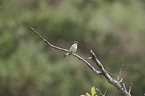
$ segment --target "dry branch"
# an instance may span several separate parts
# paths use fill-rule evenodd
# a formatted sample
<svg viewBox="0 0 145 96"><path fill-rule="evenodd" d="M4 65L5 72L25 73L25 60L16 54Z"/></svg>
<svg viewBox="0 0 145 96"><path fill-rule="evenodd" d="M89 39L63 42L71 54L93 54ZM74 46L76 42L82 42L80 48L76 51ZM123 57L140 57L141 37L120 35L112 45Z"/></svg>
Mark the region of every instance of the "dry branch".
<svg viewBox="0 0 145 96"><path fill-rule="evenodd" d="M107 89L104 93L103 95L102 92L97 88L96 89L100 94L101 96L105 96L107 92Z"/></svg>
<svg viewBox="0 0 145 96"><path fill-rule="evenodd" d="M122 88L122 86L118 81L113 79L105 69L101 62L100 62L94 52L92 50L90 51L92 58L93 56L92 60L93 59L98 67L101 71L103 75L108 81L110 84L114 85L117 89L121 91L121 93L125 96L130 96L132 95L128 92L127 91L126 87L124 88L123 88L125 84L124 83ZM121 70L120 73L118 74L121 74ZM121 69L122 71L122 68Z"/></svg>
<svg viewBox="0 0 145 96"><path fill-rule="evenodd" d="M123 65L123 63L119 73L117 80L115 80L110 76L109 72L106 71L103 65L98 59L93 51L91 50L90 52L92 57L87 58L89 59L93 59L100 70L101 71L96 70L86 59L85 61L85 58L80 56L75 53L71 53L71 55L75 56L77 58L86 64L87 64L88 67L97 74L99 75L103 75L108 81L109 83L113 85L119 90L120 90L121 93L125 96L131 96L130 91L131 93L131 89L132 83L130 86L129 91L128 93L124 83L123 84L122 86L120 83L121 81L122 83L123 77L119 82L119 80L121 73ZM53 48L60 50L65 52L70 53L69 50L56 46L52 44L42 37L38 32L33 29L35 28L29 27L29 29L30 29L36 34L41 38L39 39L43 39L42 40ZM106 93L105 91L105 93L104 96Z"/></svg>
<svg viewBox="0 0 145 96"><path fill-rule="evenodd" d="M31 29L34 33L40 37L40 39L41 39L46 43L52 47L59 50L69 53L70 53L70 51L66 49L62 48L59 47L52 44L45 39L35 30L33 29L35 28L29 27L29 29ZM97 70L88 62L82 57L78 55L75 53L71 53L72 55L76 57L80 60L84 62L86 64L87 64L88 67L96 73L99 74L103 73L102 72Z"/></svg>

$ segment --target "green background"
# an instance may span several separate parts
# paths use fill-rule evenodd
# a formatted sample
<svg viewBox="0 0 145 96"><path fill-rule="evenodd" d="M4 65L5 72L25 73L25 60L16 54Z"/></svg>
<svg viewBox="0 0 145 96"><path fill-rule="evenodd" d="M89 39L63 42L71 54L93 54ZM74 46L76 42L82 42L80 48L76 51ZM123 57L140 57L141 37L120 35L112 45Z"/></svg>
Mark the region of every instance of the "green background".
<svg viewBox="0 0 145 96"><path fill-rule="evenodd" d="M63 57L65 53L58 50L52 48L46 44L35 35L28 27L32 27L36 30L45 38L51 43L60 47L68 49L75 40L79 41L79 47L77 53L78 54L84 57L89 57L90 52L91 48L96 54L99 59L103 64L107 71L112 73L117 76L119 72L122 63L126 64L124 65L121 77L123 77L127 88L129 87L130 83L133 83L131 95L134 96L142 96L145 92L145 45L145 0L0 0L0 96L80 96L81 94L85 94L85 92L89 92L92 86L96 87L104 93L107 88L107 96L122 96L120 92L113 86L107 82L107 81L103 76L97 75L92 71L82 62L73 56ZM97 68L93 62L89 60L90 63Z"/></svg>

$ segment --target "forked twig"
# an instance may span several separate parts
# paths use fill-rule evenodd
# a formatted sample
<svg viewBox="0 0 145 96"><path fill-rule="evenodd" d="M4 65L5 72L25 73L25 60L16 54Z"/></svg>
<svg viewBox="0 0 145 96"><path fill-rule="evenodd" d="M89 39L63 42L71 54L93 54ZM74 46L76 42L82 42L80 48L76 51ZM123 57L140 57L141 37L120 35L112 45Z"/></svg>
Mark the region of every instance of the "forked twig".
<svg viewBox="0 0 145 96"><path fill-rule="evenodd" d="M101 96L105 96L107 92L107 88L106 90L103 95L102 93L97 87L96 89L100 94Z"/></svg>

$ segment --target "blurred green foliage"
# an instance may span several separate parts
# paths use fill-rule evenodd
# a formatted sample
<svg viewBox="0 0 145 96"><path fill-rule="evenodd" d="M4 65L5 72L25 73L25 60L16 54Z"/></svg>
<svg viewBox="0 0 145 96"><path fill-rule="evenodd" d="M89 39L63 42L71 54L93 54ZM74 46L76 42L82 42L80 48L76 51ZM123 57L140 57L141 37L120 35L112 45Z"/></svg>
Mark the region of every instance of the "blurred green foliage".
<svg viewBox="0 0 145 96"><path fill-rule="evenodd" d="M132 96L139 96L145 93L145 72L144 70L145 66L144 61L145 63L145 50L144 52L145 47L144 43L145 39L145 4L144 0L0 0L0 96L70 96L79 96L84 93L89 91L92 86L93 86L99 89L103 92L108 88L107 95L110 96L121 96L120 92L106 81L103 77L95 74L83 63L74 57L70 56L63 58L64 53L57 50L51 48L45 44L37 37L33 33L28 27L32 27L35 29L51 43L67 49L70 47L73 41L78 40L79 42L79 48L77 53L88 58L89 54L89 50L93 49L98 57L102 62L107 70L116 75L118 75L122 62L126 63L125 64L122 75L127 86L128 87L131 82L133 83L132 92Z"/></svg>

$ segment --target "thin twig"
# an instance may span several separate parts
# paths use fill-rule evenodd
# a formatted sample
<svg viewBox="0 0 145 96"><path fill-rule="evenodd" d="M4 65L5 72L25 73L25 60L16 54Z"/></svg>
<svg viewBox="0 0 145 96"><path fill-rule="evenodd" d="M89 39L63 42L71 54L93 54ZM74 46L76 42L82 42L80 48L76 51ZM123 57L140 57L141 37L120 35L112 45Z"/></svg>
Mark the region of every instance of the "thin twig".
<svg viewBox="0 0 145 96"><path fill-rule="evenodd" d="M107 92L107 88L104 94L104 96L105 96Z"/></svg>
<svg viewBox="0 0 145 96"><path fill-rule="evenodd" d="M89 60L93 58L91 57L87 57L89 58L84 57L82 58Z"/></svg>
<svg viewBox="0 0 145 96"><path fill-rule="evenodd" d="M123 86L125 90L127 90L124 82L123 85Z"/></svg>
<svg viewBox="0 0 145 96"><path fill-rule="evenodd" d="M129 89L129 93L131 93L132 84L131 82Z"/></svg>
<svg viewBox="0 0 145 96"><path fill-rule="evenodd" d="M31 29L34 33L40 37L41 40L42 38L42 40L53 48L63 51L69 53L69 50L62 48L61 48L57 46L55 46L42 37L34 28L30 27L28 28ZM103 73L97 70L88 62L83 58L75 53L72 53L72 55L76 57L80 60L84 62L86 64L87 64L88 67L96 73L99 74Z"/></svg>
<svg viewBox="0 0 145 96"><path fill-rule="evenodd" d="M117 80L119 81L121 75L122 69L122 68L124 65L124 63L122 63L122 65L120 69L120 71L118 75Z"/></svg>
<svg viewBox="0 0 145 96"><path fill-rule="evenodd" d="M103 95L102 93L97 87L96 89L100 94L101 96L105 96L107 92L107 88L106 90Z"/></svg>
<svg viewBox="0 0 145 96"><path fill-rule="evenodd" d="M123 78L121 78L121 80L117 83L121 83L123 80Z"/></svg>

